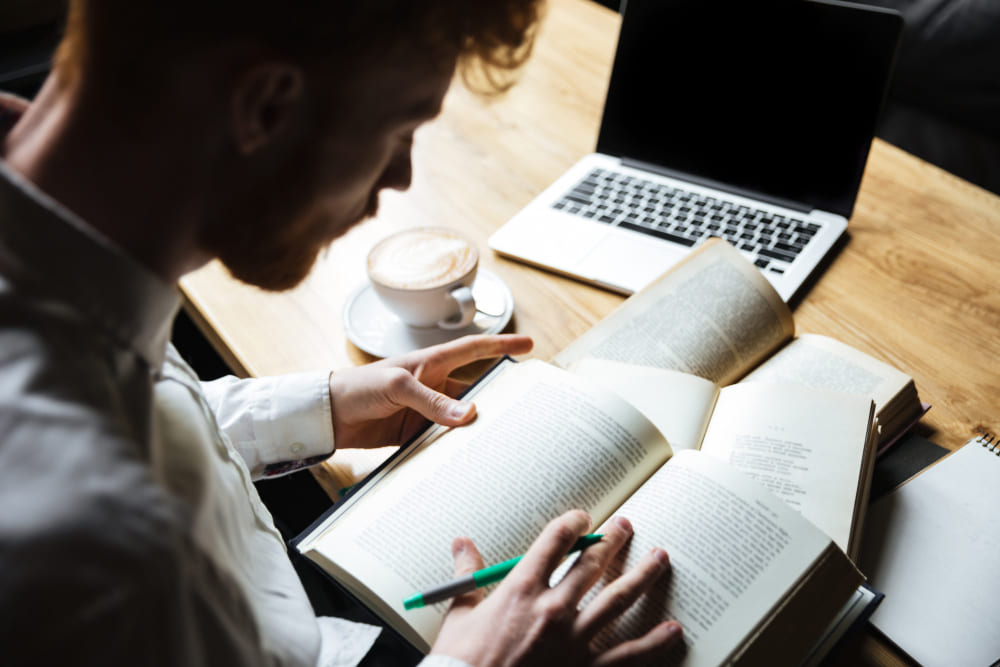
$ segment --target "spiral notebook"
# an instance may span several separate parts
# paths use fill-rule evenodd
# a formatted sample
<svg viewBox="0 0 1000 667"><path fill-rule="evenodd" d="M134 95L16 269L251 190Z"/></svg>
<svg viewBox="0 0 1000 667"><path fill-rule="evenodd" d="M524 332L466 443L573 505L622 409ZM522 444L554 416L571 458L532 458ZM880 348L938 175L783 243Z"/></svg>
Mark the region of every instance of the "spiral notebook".
<svg viewBox="0 0 1000 667"><path fill-rule="evenodd" d="M886 593L884 601L871 617L872 625L924 667L960 665L988 667L1000 661L1000 635L994 622L1000 615L1000 566L996 563L1000 548L1000 436L983 433L869 507L860 567L872 585Z"/></svg>

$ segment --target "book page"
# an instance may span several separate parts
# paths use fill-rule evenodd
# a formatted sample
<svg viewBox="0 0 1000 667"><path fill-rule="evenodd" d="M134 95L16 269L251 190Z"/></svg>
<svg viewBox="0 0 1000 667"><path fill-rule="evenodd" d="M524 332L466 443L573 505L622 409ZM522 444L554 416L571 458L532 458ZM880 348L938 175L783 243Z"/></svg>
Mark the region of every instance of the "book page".
<svg viewBox="0 0 1000 667"><path fill-rule="evenodd" d="M717 386L705 379L681 372L592 358L583 358L572 367L575 374L591 378L607 389L614 391L643 413L666 438L673 451L699 448L709 422L719 390Z"/></svg>
<svg viewBox="0 0 1000 667"><path fill-rule="evenodd" d="M611 392L539 360L510 365L475 396L479 416L470 426L437 430L438 435L416 445L407 458L351 499L313 543L301 545L317 553L325 566L332 566L338 578L375 591L364 601L378 608L372 597L382 599L381 615L415 628L430 646L447 605L403 612L402 598L453 578L450 542L459 535L472 537L487 563L495 563L524 553L548 521L571 508L583 508L599 523L672 454L665 440L640 413Z"/></svg>
<svg viewBox="0 0 1000 667"><path fill-rule="evenodd" d="M874 450L869 438L873 414L873 404L869 397L817 390L789 385L741 384L722 389L702 446L702 452L727 463L754 479L812 522L834 540L841 549L850 554L853 548L856 521L863 517L864 506L859 508L859 496L864 495L870 483Z"/></svg>
<svg viewBox="0 0 1000 667"><path fill-rule="evenodd" d="M607 583L635 564L655 546L666 548L673 568L644 596L599 636L597 642L604 647L640 635L662 620L675 619L684 627L684 650L676 652L662 664L695 667L721 665L762 622L822 555L830 541L824 534L771 495L724 464L698 451L680 451L622 506L616 514L629 518L636 531L621 557L614 562L607 576L585 597L584 605Z"/></svg>
<svg viewBox="0 0 1000 667"><path fill-rule="evenodd" d="M913 381L906 374L845 344L825 336L814 334L800 334L740 381L743 382L763 382L800 385L868 396L874 400L879 411Z"/></svg>
<svg viewBox="0 0 1000 667"><path fill-rule="evenodd" d="M794 328L790 311L760 272L734 249L723 241L707 242L652 284L628 299L621 306L575 341L552 360L557 366L566 367L587 356L633 364L674 370L697 375L720 385L729 384L747 372L792 336Z"/></svg>

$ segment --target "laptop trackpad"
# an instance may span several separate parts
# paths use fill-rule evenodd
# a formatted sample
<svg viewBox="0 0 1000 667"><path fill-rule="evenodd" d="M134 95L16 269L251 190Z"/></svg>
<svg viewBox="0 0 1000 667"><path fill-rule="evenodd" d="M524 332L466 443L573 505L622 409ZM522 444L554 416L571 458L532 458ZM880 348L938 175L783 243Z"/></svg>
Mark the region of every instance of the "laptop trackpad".
<svg viewBox="0 0 1000 667"><path fill-rule="evenodd" d="M532 205L503 226L490 238L489 245L499 252L559 270L568 271L602 243L608 231L608 225L546 209L538 211Z"/></svg>
<svg viewBox="0 0 1000 667"><path fill-rule="evenodd" d="M691 250L670 243L624 230L611 229L598 246L594 248L580 260L576 268L579 273L601 282L633 292L637 291L651 282L687 255Z"/></svg>

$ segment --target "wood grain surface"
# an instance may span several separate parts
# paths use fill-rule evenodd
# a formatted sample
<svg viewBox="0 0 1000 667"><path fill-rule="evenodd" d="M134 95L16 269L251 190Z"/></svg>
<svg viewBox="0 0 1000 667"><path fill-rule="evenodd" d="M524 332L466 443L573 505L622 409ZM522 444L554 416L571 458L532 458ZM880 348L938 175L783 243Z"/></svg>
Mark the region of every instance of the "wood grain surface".
<svg viewBox="0 0 1000 667"><path fill-rule="evenodd" d="M409 193L384 193L379 214L334 243L301 287L283 294L267 294L233 281L218 264L211 264L182 280L185 307L227 362L240 374L256 376L319 368L340 368L373 360L345 338L340 313L347 296L364 281L364 257L376 241L398 229L421 225L444 225L463 230L482 250L481 264L505 280L515 297L515 316L508 329L533 336L536 356L547 360L620 303L623 297L501 258L486 249L487 237L596 144L598 125L619 26L619 15L587 0L551 0L534 55L514 89L499 99L483 99L456 83L449 92L441 117L418 132L414 152L414 181ZM876 139L845 242L794 309L798 331L827 334L888 362L914 377L922 399L934 406L917 428L941 446L956 448L978 427L1000 427L1000 198ZM377 450L352 459L339 453L316 473L330 492L358 478L391 450ZM840 664L900 665L899 655L867 633L856 639Z"/></svg>

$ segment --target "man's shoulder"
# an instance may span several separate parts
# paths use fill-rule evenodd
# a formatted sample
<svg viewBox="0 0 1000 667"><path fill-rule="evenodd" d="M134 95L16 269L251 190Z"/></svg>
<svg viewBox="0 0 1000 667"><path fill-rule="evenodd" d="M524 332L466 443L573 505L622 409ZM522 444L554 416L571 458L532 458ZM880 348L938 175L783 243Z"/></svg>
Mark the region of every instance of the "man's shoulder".
<svg viewBox="0 0 1000 667"><path fill-rule="evenodd" d="M98 443L103 437L130 440L139 445L145 435L151 381L145 369L139 369L126 350L109 342L102 334L91 330L78 313L57 303L14 298L0 290L0 441L0 459L10 440L43 440L39 452L44 454L44 444L53 438Z"/></svg>
<svg viewBox="0 0 1000 667"><path fill-rule="evenodd" d="M117 569L122 576L131 572L130 562L148 562L153 554L170 550L170 542L186 520L185 509L170 498L155 480L148 461L149 401L119 383L113 360L82 334L73 347L71 324L60 324L58 315L40 327L24 320L20 326L0 326L0 506L6 510L0 514L0 580L5 580L10 558L22 563L13 567L24 575L33 569L63 566L72 561L90 561L95 577Z"/></svg>

